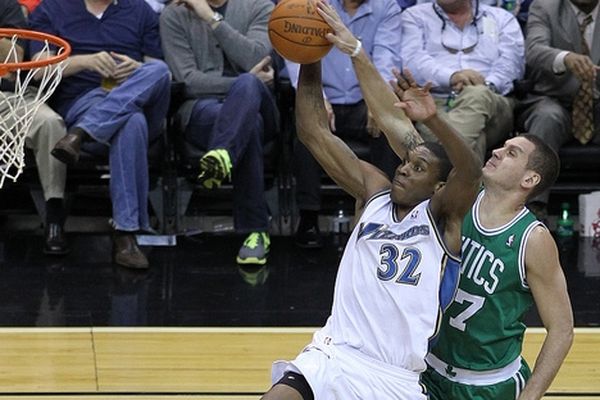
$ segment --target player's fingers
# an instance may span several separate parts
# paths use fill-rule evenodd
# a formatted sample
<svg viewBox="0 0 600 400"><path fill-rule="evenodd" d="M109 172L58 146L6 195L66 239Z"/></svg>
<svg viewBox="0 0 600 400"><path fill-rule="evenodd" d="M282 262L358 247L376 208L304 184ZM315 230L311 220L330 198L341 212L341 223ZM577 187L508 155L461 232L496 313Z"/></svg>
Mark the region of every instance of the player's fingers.
<svg viewBox="0 0 600 400"><path fill-rule="evenodd" d="M336 46L341 42L339 38L335 35L331 33L327 33L325 37L326 37L327 40L335 46Z"/></svg>
<svg viewBox="0 0 600 400"><path fill-rule="evenodd" d="M342 28L343 26L340 21L340 19L334 9L324 2L319 2L317 9L317 11L324 19L336 32Z"/></svg>

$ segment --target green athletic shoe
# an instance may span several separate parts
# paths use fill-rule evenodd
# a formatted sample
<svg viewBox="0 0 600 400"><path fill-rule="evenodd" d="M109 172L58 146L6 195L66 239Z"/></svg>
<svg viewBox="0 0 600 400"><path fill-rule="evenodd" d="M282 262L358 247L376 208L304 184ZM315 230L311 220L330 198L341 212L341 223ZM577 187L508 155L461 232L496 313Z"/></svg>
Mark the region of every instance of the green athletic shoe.
<svg viewBox="0 0 600 400"><path fill-rule="evenodd" d="M231 178L232 163L228 151L224 149L214 149L207 152L200 160L200 171L198 178L199 183L204 187L208 189L214 189L220 187L223 181Z"/></svg>
<svg viewBox="0 0 600 400"><path fill-rule="evenodd" d="M251 264L262 265L266 264L270 246L270 238L268 233L264 232L252 232L245 240L239 251L236 259L238 264Z"/></svg>

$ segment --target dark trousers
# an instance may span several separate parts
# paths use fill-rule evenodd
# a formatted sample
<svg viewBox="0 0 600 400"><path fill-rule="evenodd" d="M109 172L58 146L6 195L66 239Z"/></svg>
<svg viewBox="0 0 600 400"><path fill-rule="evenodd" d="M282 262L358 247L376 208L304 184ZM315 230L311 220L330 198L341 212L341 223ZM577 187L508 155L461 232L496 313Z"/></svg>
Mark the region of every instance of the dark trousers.
<svg viewBox="0 0 600 400"><path fill-rule="evenodd" d="M188 125L185 132L185 139L203 150L224 149L228 151L233 165L232 181L234 188L233 213L236 232L268 231L268 212L264 190L263 143L273 139L276 134L278 113L272 93L255 75L246 73L239 76L232 86L224 99L201 99L196 102Z"/></svg>
<svg viewBox="0 0 600 400"><path fill-rule="evenodd" d="M358 143L369 147L369 154L366 160L378 167L391 178L400 162L399 158L394 153L383 134L377 138L372 137L366 132L368 112L365 102L361 102L350 105L333 105L333 110L335 115L336 135L348 143ZM318 211L321 207L321 199L320 188L322 169L307 148L296 139L294 146L294 172L296 179L296 199L299 209Z"/></svg>

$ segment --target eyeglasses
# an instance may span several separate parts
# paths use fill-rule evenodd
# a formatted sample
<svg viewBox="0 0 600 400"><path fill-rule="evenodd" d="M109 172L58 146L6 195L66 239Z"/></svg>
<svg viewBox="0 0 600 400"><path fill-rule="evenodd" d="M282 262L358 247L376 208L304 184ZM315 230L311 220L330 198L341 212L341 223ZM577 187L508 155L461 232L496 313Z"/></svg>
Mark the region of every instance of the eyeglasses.
<svg viewBox="0 0 600 400"><path fill-rule="evenodd" d="M475 49L478 44L479 40L479 32L477 28L476 23L475 26L477 33L476 39L475 43L467 47L458 49L449 46L445 43L444 42L444 34L445 26L442 27L441 36L441 43L444 48L445 49L450 53L454 55L460 52L467 54L471 53Z"/></svg>
<svg viewBox="0 0 600 400"><path fill-rule="evenodd" d="M474 51L479 41L479 30L477 24L477 20L476 16L478 11L476 9L475 16L471 23L475 28L477 34L475 43L469 46L462 48L458 48L452 47L448 45L444 42L444 34L446 30L447 24L445 19L440 13L436 7L434 2L432 5L435 13L442 21L442 26L440 35L441 39L441 44L444 48L446 50L453 55L461 52L465 54L468 54Z"/></svg>

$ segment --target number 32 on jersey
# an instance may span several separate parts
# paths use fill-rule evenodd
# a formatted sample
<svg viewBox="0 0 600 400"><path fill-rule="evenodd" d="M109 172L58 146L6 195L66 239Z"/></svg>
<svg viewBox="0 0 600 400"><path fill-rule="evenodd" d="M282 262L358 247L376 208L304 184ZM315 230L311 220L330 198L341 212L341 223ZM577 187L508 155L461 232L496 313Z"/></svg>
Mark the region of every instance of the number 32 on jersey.
<svg viewBox="0 0 600 400"><path fill-rule="evenodd" d="M378 278L383 281L389 281L396 278L395 282L401 284L417 285L419 281L421 274L416 272L419 266L422 257L420 252L417 248L411 247L404 248L401 256L399 250L395 245L387 243L382 245L379 252L381 258L377 273Z"/></svg>

